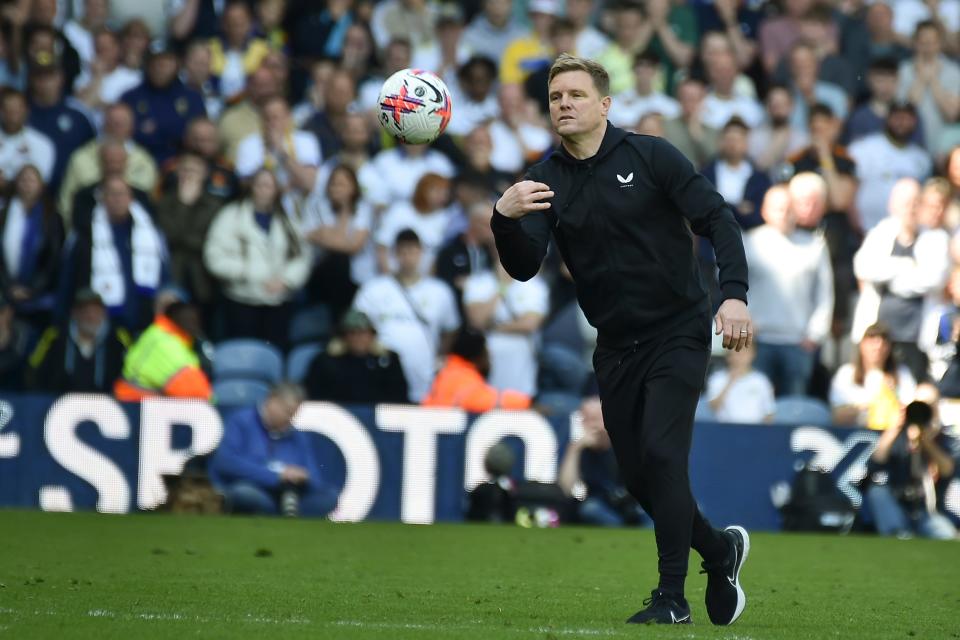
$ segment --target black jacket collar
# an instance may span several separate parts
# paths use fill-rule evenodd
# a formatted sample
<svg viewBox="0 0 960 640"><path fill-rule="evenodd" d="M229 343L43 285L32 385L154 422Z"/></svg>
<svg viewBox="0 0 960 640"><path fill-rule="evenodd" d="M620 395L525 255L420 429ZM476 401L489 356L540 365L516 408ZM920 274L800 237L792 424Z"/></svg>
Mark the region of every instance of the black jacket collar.
<svg viewBox="0 0 960 640"><path fill-rule="evenodd" d="M590 158L582 159L576 158L570 154L562 144L559 144L553 155L556 158L562 161L575 164L582 163L595 163L607 155L622 141L630 134L625 130L615 127L607 120L606 130L600 146L596 154Z"/></svg>

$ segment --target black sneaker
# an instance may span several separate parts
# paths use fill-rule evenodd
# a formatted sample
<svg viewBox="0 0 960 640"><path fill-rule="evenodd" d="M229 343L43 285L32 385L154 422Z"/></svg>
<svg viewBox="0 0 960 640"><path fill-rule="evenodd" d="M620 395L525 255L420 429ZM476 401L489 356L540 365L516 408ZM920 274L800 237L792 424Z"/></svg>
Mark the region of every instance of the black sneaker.
<svg viewBox="0 0 960 640"><path fill-rule="evenodd" d="M731 548L728 557L722 562L713 564L702 562L703 572L708 575L705 602L709 620L716 625L728 625L736 621L743 612L746 602L746 597L739 583L739 575L750 549L749 535L745 529L739 526L729 526L723 532L730 542Z"/></svg>
<svg viewBox="0 0 960 640"><path fill-rule="evenodd" d="M691 624L691 616L689 606L684 598L655 589L651 592L651 597L642 601L646 608L638 612L625 622L631 624Z"/></svg>

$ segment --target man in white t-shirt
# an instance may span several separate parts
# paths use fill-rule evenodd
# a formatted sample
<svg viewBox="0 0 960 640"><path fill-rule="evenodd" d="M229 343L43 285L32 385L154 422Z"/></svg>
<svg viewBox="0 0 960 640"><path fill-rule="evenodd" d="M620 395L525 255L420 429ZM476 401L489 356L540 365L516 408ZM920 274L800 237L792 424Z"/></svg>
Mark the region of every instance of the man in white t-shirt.
<svg viewBox="0 0 960 640"><path fill-rule="evenodd" d="M752 128L761 125L765 114L763 107L755 98L737 93L735 85L739 72L736 60L731 51L719 51L708 61L707 68L710 90L703 103L702 120L705 125L719 130L734 116L738 116Z"/></svg>
<svg viewBox="0 0 960 640"><path fill-rule="evenodd" d="M609 38L601 31L591 24L597 8L597 0L568 0L566 6L566 18L572 22L576 30L576 43L575 48L577 55L591 59L595 59L604 52L610 43Z"/></svg>
<svg viewBox="0 0 960 640"><path fill-rule="evenodd" d="M24 166L32 165L38 168L45 183L49 182L52 176L56 156L55 147L47 136L26 125L29 114L26 98L18 91L9 89L0 94L0 103L0 186L10 183Z"/></svg>
<svg viewBox="0 0 960 640"><path fill-rule="evenodd" d="M726 353L726 368L716 371L709 376L707 385L706 398L715 419L721 422L743 423L747 424L771 421L775 410L775 403L773 386L764 374L751 368L756 353L753 344L740 351L730 351Z"/></svg>
<svg viewBox="0 0 960 640"><path fill-rule="evenodd" d="M856 141L848 147L849 154L856 164L856 172L860 185L856 197L856 205L865 232L869 231L887 216L887 206L894 183L903 178L912 178L921 182L931 175L932 167L931 157L922 147L910 141L914 134L918 121L916 109L911 103L899 103L891 106L887 115L885 131L868 135Z"/></svg>
<svg viewBox="0 0 960 640"><path fill-rule="evenodd" d="M78 98L93 109L98 109L118 101L123 94L139 85L142 81L142 72L122 65L120 41L116 34L107 30L100 30L94 36L95 56L89 67L75 81Z"/></svg>
<svg viewBox="0 0 960 640"><path fill-rule="evenodd" d="M498 94L501 115L490 123L489 128L492 145L490 161L491 166L498 171L509 173L517 173L527 165L542 156L553 144L552 134L542 121L535 105L527 99L522 84L505 84L500 87Z"/></svg>
<svg viewBox="0 0 960 640"><path fill-rule="evenodd" d="M658 113L667 119L675 118L681 115L680 105L677 101L663 93L654 89L654 82L660 70L660 58L649 49L636 55L633 62L634 86L616 95L613 100L607 117L615 126L631 129L635 128L642 117L648 113Z"/></svg>
<svg viewBox="0 0 960 640"><path fill-rule="evenodd" d="M428 392L436 371L438 356L444 352L461 321L453 293L447 284L435 278L421 276L420 267L422 249L416 233L411 230L406 230L397 235L395 250L398 267L396 273L375 277L362 286L354 299L353 308L363 312L371 319L384 346L398 354L408 383L411 402L419 403Z"/></svg>
<svg viewBox="0 0 960 640"><path fill-rule="evenodd" d="M374 206L381 207L389 206L398 200L410 200L420 179L427 173L434 173L451 179L455 173L454 165L446 155L425 145L412 145L400 144L394 148L381 151L374 156L370 163L372 169L369 173L379 178L376 183L364 184L365 196Z"/></svg>

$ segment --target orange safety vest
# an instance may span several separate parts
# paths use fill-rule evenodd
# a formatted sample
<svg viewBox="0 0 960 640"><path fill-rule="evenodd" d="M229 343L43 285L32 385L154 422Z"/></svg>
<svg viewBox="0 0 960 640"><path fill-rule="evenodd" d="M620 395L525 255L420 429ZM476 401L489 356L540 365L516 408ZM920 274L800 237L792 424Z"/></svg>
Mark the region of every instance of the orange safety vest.
<svg viewBox="0 0 960 640"><path fill-rule="evenodd" d="M437 375L429 392L422 402L422 406L445 407L458 407L474 413L481 413L495 408L514 409L528 409L532 402L531 397L520 392L508 390L500 391L488 384L475 365L458 355L449 355L444 366Z"/></svg>

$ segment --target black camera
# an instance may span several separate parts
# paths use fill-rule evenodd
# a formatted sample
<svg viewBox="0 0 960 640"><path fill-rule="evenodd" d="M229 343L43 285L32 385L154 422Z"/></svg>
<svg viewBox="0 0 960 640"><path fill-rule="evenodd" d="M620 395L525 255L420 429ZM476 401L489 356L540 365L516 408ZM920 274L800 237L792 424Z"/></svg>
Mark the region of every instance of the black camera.
<svg viewBox="0 0 960 640"><path fill-rule="evenodd" d="M933 420L933 412L932 408L928 403L920 401L913 401L906 406L905 411L905 425L916 425L922 430L930 427Z"/></svg>

